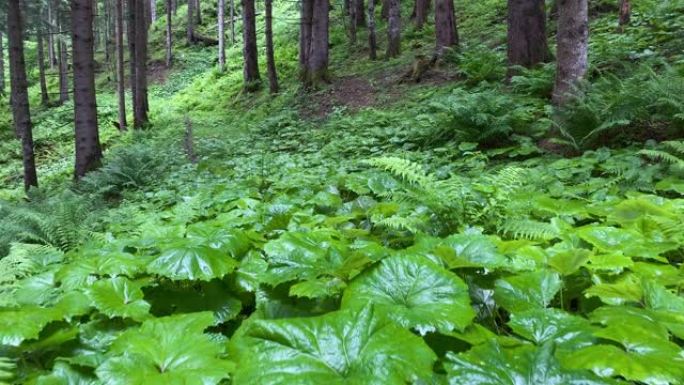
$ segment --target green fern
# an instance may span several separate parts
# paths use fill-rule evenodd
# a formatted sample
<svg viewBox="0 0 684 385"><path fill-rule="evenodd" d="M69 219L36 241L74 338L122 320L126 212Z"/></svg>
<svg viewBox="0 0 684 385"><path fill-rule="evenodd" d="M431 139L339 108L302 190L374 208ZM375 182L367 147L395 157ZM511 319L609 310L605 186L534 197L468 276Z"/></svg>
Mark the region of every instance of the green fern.
<svg viewBox="0 0 684 385"><path fill-rule="evenodd" d="M643 149L637 153L654 160L674 165L680 168L684 169L684 158L680 158L680 156L684 156L684 141L667 141L662 143L666 148L671 150L673 153L662 150Z"/></svg>
<svg viewBox="0 0 684 385"><path fill-rule="evenodd" d="M539 240L546 241L556 238L560 235L558 229L550 223L527 219L521 219L517 220L513 219L505 222L501 229L504 233L508 234L517 239Z"/></svg>
<svg viewBox="0 0 684 385"><path fill-rule="evenodd" d="M0 385L9 385L12 381L15 376L14 372L16 368L16 365L14 361L6 357L0 357Z"/></svg>

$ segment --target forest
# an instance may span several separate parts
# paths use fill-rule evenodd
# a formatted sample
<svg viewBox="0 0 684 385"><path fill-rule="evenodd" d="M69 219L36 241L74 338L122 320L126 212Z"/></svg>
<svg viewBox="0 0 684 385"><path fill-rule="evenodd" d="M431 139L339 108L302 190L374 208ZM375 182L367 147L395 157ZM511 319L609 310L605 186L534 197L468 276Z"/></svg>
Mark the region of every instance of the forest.
<svg viewBox="0 0 684 385"><path fill-rule="evenodd" d="M1 0L0 5L0 385L684 385L684 0L85 0Z"/></svg>

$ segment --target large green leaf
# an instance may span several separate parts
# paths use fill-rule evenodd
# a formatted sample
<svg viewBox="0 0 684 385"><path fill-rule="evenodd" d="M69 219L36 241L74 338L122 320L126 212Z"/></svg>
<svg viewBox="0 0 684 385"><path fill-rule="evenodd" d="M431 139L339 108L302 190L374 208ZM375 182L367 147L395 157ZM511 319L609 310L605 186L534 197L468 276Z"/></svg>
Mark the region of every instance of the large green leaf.
<svg viewBox="0 0 684 385"><path fill-rule="evenodd" d="M495 244L487 236L479 234L460 234L450 236L443 240L443 244L439 246L435 249L435 253L442 258L450 269L465 267L481 267L493 269L503 266L507 261L504 255L499 253Z"/></svg>
<svg viewBox="0 0 684 385"><path fill-rule="evenodd" d="M625 256L657 259L661 259L660 254L673 249L678 248L676 244L668 242L657 242L646 238L641 234L635 231L607 226L598 226L593 225L580 228L576 231L580 237L600 250L608 252L622 251Z"/></svg>
<svg viewBox="0 0 684 385"><path fill-rule="evenodd" d="M447 360L444 365L448 375L449 385L604 385L611 384L615 382L598 378L587 371L562 369L554 356L553 342L548 342L539 347L525 346L513 349L505 349L496 343L492 343L475 346L468 352L456 355L451 353L447 355Z"/></svg>
<svg viewBox="0 0 684 385"><path fill-rule="evenodd" d="M538 271L520 274L512 277L497 280L495 284L495 296L496 302L510 312L520 312L533 309L547 307L561 288L562 286L562 281L558 273L545 270Z"/></svg>
<svg viewBox="0 0 684 385"><path fill-rule="evenodd" d="M257 320L247 325L247 329L235 344L240 359L233 383L237 385L320 385L404 385L415 379L429 379L436 356L421 339L378 314L369 306L357 311L338 311L318 317L274 320Z"/></svg>
<svg viewBox="0 0 684 385"><path fill-rule="evenodd" d="M147 268L148 272L160 275L175 280L201 280L208 281L215 278L220 278L230 273L238 266L238 262L227 254L219 250L203 245L183 244L179 244L167 249L166 249L156 258L148 264Z"/></svg>
<svg viewBox="0 0 684 385"><path fill-rule="evenodd" d="M398 256L385 259L372 269L357 277L345 291L341 307L360 308L370 303L375 304L376 310L383 312L404 327L417 329L421 334L431 331L438 330L447 332L455 329L462 330L469 325L475 315L470 305L467 285L456 275L423 257L417 256Z"/></svg>
<svg viewBox="0 0 684 385"><path fill-rule="evenodd" d="M635 274L628 274L611 283L598 283L586 290L584 294L588 297L598 297L603 302L610 305L621 305L627 303L637 303L641 301L642 297L642 289L640 280Z"/></svg>
<svg viewBox="0 0 684 385"><path fill-rule="evenodd" d="M147 320L138 328L129 329L118 337L108 353L108 359L95 370L97 375L106 385L206 385L217 384L228 376L234 368L234 364L222 358L224 348L204 333L205 329L214 323L214 317L211 312L200 312Z"/></svg>
<svg viewBox="0 0 684 385"><path fill-rule="evenodd" d="M130 318L137 321L141 321L149 316L150 304L143 299L143 293L141 289L141 284L131 281L124 277L116 277L97 281L89 288L87 292L94 305L100 312L109 317L115 317Z"/></svg>
<svg viewBox="0 0 684 385"><path fill-rule="evenodd" d="M580 317L574 316L558 309L546 308L548 309L535 309L524 312L512 314L509 325L515 333L539 345L546 343L548 341L555 341L558 347L566 349L575 349L586 346L592 345L595 339L592 334L593 329L588 320Z"/></svg>

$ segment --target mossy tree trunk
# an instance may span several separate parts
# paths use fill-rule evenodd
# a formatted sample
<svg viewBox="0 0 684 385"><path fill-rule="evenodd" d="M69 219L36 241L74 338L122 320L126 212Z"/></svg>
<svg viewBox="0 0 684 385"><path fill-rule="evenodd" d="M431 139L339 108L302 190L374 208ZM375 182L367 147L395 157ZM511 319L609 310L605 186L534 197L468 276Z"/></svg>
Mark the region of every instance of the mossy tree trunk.
<svg viewBox="0 0 684 385"><path fill-rule="evenodd" d="M242 0L243 26L243 52L244 62L243 75L246 91L253 91L258 89L260 77L258 65L258 56L256 34L256 29L255 0Z"/></svg>

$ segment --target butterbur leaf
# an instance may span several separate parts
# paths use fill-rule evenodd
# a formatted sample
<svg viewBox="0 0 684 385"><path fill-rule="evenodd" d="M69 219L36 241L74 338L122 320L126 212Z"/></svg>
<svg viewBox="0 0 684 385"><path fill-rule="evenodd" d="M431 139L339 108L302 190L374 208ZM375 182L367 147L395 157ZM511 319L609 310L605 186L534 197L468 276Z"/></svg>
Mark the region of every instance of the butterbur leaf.
<svg viewBox="0 0 684 385"><path fill-rule="evenodd" d="M214 323L214 317L211 312L200 312L147 320L138 328L129 329L118 337L108 353L108 359L96 369L96 373L103 383L109 385L207 385L216 384L228 377L234 368L234 364L221 358L224 349L204 333L205 329Z"/></svg>
<svg viewBox="0 0 684 385"><path fill-rule="evenodd" d="M38 377L35 384L38 385L97 385L101 383L95 377L84 372L82 372L72 367L66 363L57 361L54 366L51 374Z"/></svg>
<svg viewBox="0 0 684 385"><path fill-rule="evenodd" d="M589 288L585 292L586 297L597 297L604 303L611 305L621 305L627 303L638 303L642 297L642 290L640 281L634 274L629 274L612 283L599 283Z"/></svg>
<svg viewBox="0 0 684 385"><path fill-rule="evenodd" d="M169 278L173 280L199 280L208 281L215 278L220 278L232 272L238 265L237 261L221 251L207 246L195 245L178 245L178 246L167 249L151 262L147 265L148 272Z"/></svg>
<svg viewBox="0 0 684 385"><path fill-rule="evenodd" d="M89 288L87 292L92 301L94 306L103 314L109 317L115 317L130 318L137 321L141 321L148 317L150 306L143 298L143 294L140 284L131 281L124 277L114 277L116 278L105 279L97 281Z"/></svg>
<svg viewBox="0 0 684 385"><path fill-rule="evenodd" d="M625 256L632 257L650 258L660 260L660 254L678 247L675 243L662 242L656 242L648 240L642 235L635 231L607 226L598 226L593 225L580 228L576 231L580 237L600 250L608 252L622 251Z"/></svg>
<svg viewBox="0 0 684 385"><path fill-rule="evenodd" d="M552 342L548 342L539 347L527 346L511 349L506 349L493 342L476 346L467 352L457 355L450 352L447 356L447 360L444 365L450 385L574 385L603 385L616 384L612 381L600 378L587 371L562 369L554 356L554 347Z"/></svg>
<svg viewBox="0 0 684 385"><path fill-rule="evenodd" d="M495 284L495 299L498 304L510 312L520 312L533 309L547 307L561 288L562 286L562 281L558 273L544 270L515 275L517 276L497 280Z"/></svg>
<svg viewBox="0 0 684 385"><path fill-rule="evenodd" d="M376 313L371 306L355 311L337 311L319 317L273 320L256 320L246 325L247 329L234 346L240 349L238 368L233 381L234 385L317 385L321 384L338 385L346 384L383 385L403 385L417 379L429 380L432 375L432 365L437 358L423 340Z"/></svg>
<svg viewBox="0 0 684 385"><path fill-rule="evenodd" d="M212 311L215 318L215 324L220 324L228 321L236 317L242 308L242 303L236 298L228 287L220 280L213 280L209 282L202 282L191 285L186 285L182 283L167 283L151 288L146 288L145 297L152 305L151 312L157 316L164 316L176 313L192 313L204 311Z"/></svg>
<svg viewBox="0 0 684 385"><path fill-rule="evenodd" d="M535 309L524 312L512 314L509 325L515 333L539 345L543 344L549 341L554 341L559 348L570 349L574 349L591 345L595 339L592 334L594 329L588 320L577 316L572 315L557 309L548 308L546 309Z"/></svg>
<svg viewBox="0 0 684 385"><path fill-rule="evenodd" d="M470 303L467 286L458 276L425 258L420 256L398 256L385 259L376 266L356 278L345 291L342 302L342 308L360 308L369 303L373 303L377 311L383 312L404 327L417 329L421 334L436 330L447 332L455 329L462 330L470 324L475 315Z"/></svg>
<svg viewBox="0 0 684 385"><path fill-rule="evenodd" d="M459 234L450 236L444 240L442 244L435 249L435 253L441 257L450 269L466 267L481 267L493 269L503 266L506 262L505 256L499 253L496 246L487 236L479 234Z"/></svg>

